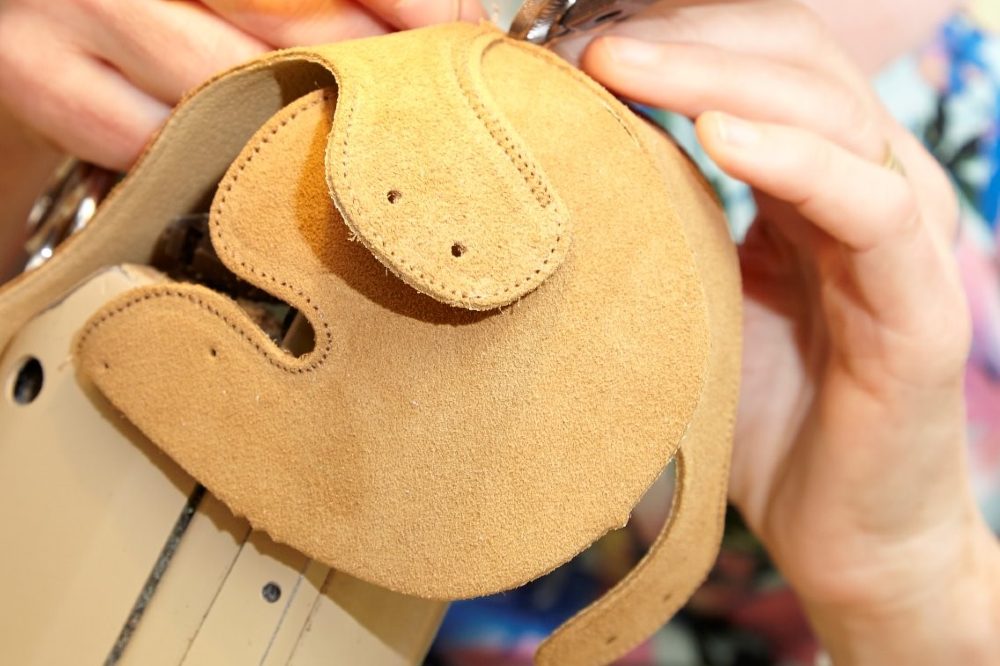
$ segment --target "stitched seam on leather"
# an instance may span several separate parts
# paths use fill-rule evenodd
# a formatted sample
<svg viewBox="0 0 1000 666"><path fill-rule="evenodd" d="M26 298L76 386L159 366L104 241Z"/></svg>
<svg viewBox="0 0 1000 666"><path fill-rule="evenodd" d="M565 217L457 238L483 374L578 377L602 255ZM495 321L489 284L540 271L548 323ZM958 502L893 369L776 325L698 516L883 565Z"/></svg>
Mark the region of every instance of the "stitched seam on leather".
<svg viewBox="0 0 1000 666"><path fill-rule="evenodd" d="M553 202L553 198L546 185L534 168L517 149L512 138L474 91L470 69L471 55L465 51L472 49L470 42L457 58L463 63L460 67L452 57L452 67L461 92L478 120L482 123L496 143L505 153L528 185L533 195L542 207L546 208ZM481 54L492 44L501 40L498 35L489 35L493 39L482 49Z"/></svg>
<svg viewBox="0 0 1000 666"><path fill-rule="evenodd" d="M103 314L97 319L92 321L81 334L76 347L78 352L82 349L88 337L105 322L143 302L161 298L176 298L187 301L205 310L224 322L228 327L253 346L272 366L293 374L303 374L317 369L329 354L331 347L329 340L323 351L320 359L313 363L303 366L289 366L272 357L273 351L266 348L255 340L255 336L248 332L219 309L206 302L194 293L173 287L151 287L149 291L133 297ZM258 331L259 335L264 335L263 332Z"/></svg>
<svg viewBox="0 0 1000 666"><path fill-rule="evenodd" d="M470 71L472 60L471 50L474 44L484 40L488 42L479 50L478 57L480 61L491 46L502 41L502 35L491 32L484 32L462 44L465 48L455 51L452 60L452 69L459 87L475 116L487 129L493 139L515 165L543 208L556 203L554 210L555 214L556 236L548 254L539 267L535 268L532 274L523 279L524 284L528 285L537 278L559 247L564 244L565 230L561 215L562 211L544 182L535 170L517 150L512 138L502 127L494 114L490 114L481 97L473 92L472 75ZM538 194L530 179L535 180L542 189L545 197L545 202L538 199ZM459 59L464 64L461 69L457 66L455 58ZM521 288L521 283L515 282L512 288L517 289ZM530 177L526 176L519 163L527 170ZM486 115L490 116L492 124L483 118ZM510 285L500 293L509 293ZM502 138L497 136L497 132L502 133Z"/></svg>
<svg viewBox="0 0 1000 666"><path fill-rule="evenodd" d="M329 326L320 309L307 294L293 285L255 268L240 259L239 266L255 276L270 280L274 284L294 291L314 312L323 329L321 333L317 330L317 335L322 335L323 348L319 355L305 366L290 366L274 358L273 351L263 347L249 334L217 309L189 292L159 288L130 300L92 322L82 333L77 344L77 350L81 349L88 336L106 321L139 303L161 297L178 297L190 301L222 320L230 328L262 354L269 364L290 373L299 374L312 371L324 364L333 348ZM330 95L326 93L319 98L303 104L277 126L271 128L271 134L262 136L253 146L253 150L239 163L238 170L226 177L224 193L220 195L216 212L220 217L224 212L223 206L227 195L238 180L239 175L261 150L261 145L266 143L301 113L330 99ZM224 254L236 261L230 245L223 240L223 233L217 217L210 221L220 243L218 250L220 257ZM317 338L317 348L320 342Z"/></svg>
<svg viewBox="0 0 1000 666"><path fill-rule="evenodd" d="M376 229L369 228L366 233L361 233L355 228L350 215L344 215L345 220L366 246L369 244L369 236L391 259L399 259L401 268L408 273L416 273L416 280L410 275L402 274L393 266L387 265L401 279L409 284L417 280L432 288L438 288L458 299L480 301L492 299L529 285L535 281L549 263L565 237L562 220L557 216L555 220L557 231L555 241L545 258L533 273L510 284L499 290L474 294L459 288L454 288L442 281L436 281L427 269L398 252ZM341 173L344 186L356 211L362 207L349 178L349 153L350 137L354 122L358 99L358 95L351 95L351 101L346 113L346 122L341 143ZM545 188L545 193L550 204L555 200ZM415 287L422 286L419 282Z"/></svg>
<svg viewBox="0 0 1000 666"><path fill-rule="evenodd" d="M487 50L503 40L502 33L485 32L464 43L464 48L456 51L452 59L452 69L464 97L481 123L485 126L495 141L516 165L537 199L538 195L519 164L528 170L529 175L541 187L546 201L538 200L543 209L554 203L553 209L556 232L554 242L542 263L530 275L522 279L525 285L532 283L547 265L558 248L563 245L566 232L561 214L561 207L533 166L518 152L513 139L503 128L495 113L491 114L480 96L473 91L472 74L470 70L473 62L471 51L474 44L485 40L486 44L477 53L477 62L481 62ZM455 56L459 57L463 65L461 71L456 65ZM517 289L521 288L521 283L515 282L512 288ZM492 125L484 119L484 115L490 117ZM509 293L509 285L502 293ZM497 137L497 132L501 133L502 139Z"/></svg>

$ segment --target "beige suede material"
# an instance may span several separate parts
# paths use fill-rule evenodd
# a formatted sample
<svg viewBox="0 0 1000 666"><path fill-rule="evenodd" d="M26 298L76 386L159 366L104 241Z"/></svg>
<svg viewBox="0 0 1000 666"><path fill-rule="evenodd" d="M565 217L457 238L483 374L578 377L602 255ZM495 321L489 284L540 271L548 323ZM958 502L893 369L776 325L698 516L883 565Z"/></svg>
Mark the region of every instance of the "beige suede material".
<svg viewBox="0 0 1000 666"><path fill-rule="evenodd" d="M739 390L741 351L741 302L740 277L734 248L720 215L705 216L713 207L714 195L701 177L690 168L681 152L657 129L646 126L642 137L658 160L665 178L690 194L674 201L693 247L707 297L711 351L704 393L677 456L677 484L670 518L644 558L628 575L602 598L559 628L539 649L535 662L544 666L568 664L606 664L622 656L651 635L687 601L708 574L716 556L723 529L734 420Z"/></svg>
<svg viewBox="0 0 1000 666"><path fill-rule="evenodd" d="M696 586L714 559L721 527L739 351L738 278L722 215L689 162L597 85L545 51L506 39L488 27L454 25L266 57L208 85L184 104L140 166L92 223L107 238L125 235L114 252L80 240L49 270L0 293L0 322L16 321L37 305L93 263L148 249L148 236L127 230L151 198L150 228L162 228L168 214L188 208L238 142L304 88L321 88L290 103L257 132L230 167L212 203L212 241L230 269L299 308L316 330L314 351L296 359L275 347L232 301L196 285L164 285L127 294L97 313L79 337L79 365L127 417L234 510L276 538L331 566L402 592L454 599L510 588L547 572L626 520L632 507L682 444L679 499L668 530L633 576L555 636L538 657L544 663L603 663L622 653L666 619ZM169 156L186 146L209 166L192 169ZM240 90L243 109L224 104Z"/></svg>

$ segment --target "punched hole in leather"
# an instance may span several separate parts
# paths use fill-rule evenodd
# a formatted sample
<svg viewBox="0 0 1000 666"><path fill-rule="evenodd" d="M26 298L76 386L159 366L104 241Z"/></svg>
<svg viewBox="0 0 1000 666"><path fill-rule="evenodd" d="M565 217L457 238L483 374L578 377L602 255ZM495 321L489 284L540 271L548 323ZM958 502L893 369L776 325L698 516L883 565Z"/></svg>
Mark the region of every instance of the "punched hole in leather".
<svg viewBox="0 0 1000 666"><path fill-rule="evenodd" d="M669 616L708 571L720 534L738 353L738 273L718 205L674 146L588 79L546 52L505 38L490 28L454 25L271 56L317 63L331 71L339 87L310 91L266 121L230 167L212 204L210 232L218 256L234 274L300 310L315 330L315 348L297 359L278 348L233 301L201 285L165 284L126 294L97 313L79 337L78 363L123 413L229 507L275 538L337 569L404 593L450 600L510 589L553 569L626 520L637 500L677 452L680 456L678 503L670 524L638 569L605 599L567 624L539 654L540 663L604 663L626 650Z"/></svg>

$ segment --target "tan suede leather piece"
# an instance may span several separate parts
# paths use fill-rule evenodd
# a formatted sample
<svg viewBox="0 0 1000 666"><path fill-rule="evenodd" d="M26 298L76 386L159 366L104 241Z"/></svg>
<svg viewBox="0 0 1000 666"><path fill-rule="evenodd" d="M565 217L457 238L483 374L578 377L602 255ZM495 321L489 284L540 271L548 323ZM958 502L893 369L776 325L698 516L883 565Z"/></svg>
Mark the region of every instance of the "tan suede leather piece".
<svg viewBox="0 0 1000 666"><path fill-rule="evenodd" d="M562 262L570 243L570 220L557 192L513 126L496 108L479 70L483 51L499 39L496 32L488 31L475 36L450 40L421 39L367 40L330 48L324 55L338 80L340 93L326 165L330 191L347 225L376 257L406 283L442 302L481 311L509 304L540 285ZM484 196L483 176L488 174L488 196ZM387 56L396 64L386 66Z"/></svg>
<svg viewBox="0 0 1000 666"><path fill-rule="evenodd" d="M103 267L125 263L145 263L164 228L176 217L197 209L255 131L277 111L309 90L334 82L327 69L300 58L273 57L253 62L207 82L183 101L121 184L113 190L85 230L61 244L47 263L0 286L0 350L5 348L14 334L29 320Z"/></svg>
<svg viewBox="0 0 1000 666"><path fill-rule="evenodd" d="M197 479L258 528L337 569L401 592L440 598L461 598L508 589L547 572L626 520L631 509L677 448L700 396L708 350L704 295L682 227L675 217L656 167L626 127L619 103L584 87L576 78L525 53L524 45L502 52L502 35L491 31L499 57L520 59L504 69L533 67L557 99L581 100L581 123L609 171L564 167L580 160L549 139L564 107L533 103L533 89L515 89L499 108L529 140L575 219L573 250L543 285L503 312L473 313L422 296L386 272L361 243L354 243L337 209L331 203L323 168L342 145L343 126L319 91L290 105L261 129L224 177L212 208L212 238L219 256L235 272L291 303L309 319L316 332L316 349L300 359L290 358L263 338L230 301L199 287L173 286L125 296L96 317L80 338L83 366L114 403ZM483 208L504 209L506 188L493 186L494 179L521 179L516 169L497 172L456 171L455 179L476 183L467 193ZM406 195L435 212L412 218L413 225L449 214L448 198L440 202L433 180ZM367 42L387 48L380 61L415 36L406 33ZM457 45L481 35L474 27L456 27L445 33ZM423 155L395 155L401 171L420 171ZM432 152L454 133L436 134L430 125L422 150ZM634 199L636 186L647 192L613 228L623 200ZM399 91L374 89L362 104L376 105ZM448 66L436 59L405 61L416 70ZM351 47L336 45L321 52L343 69L337 52ZM385 129L371 124L354 131L385 136ZM337 73L342 97L350 75ZM184 383L183 393L164 390Z"/></svg>
<svg viewBox="0 0 1000 666"><path fill-rule="evenodd" d="M545 663L601 663L619 655L666 619L698 583L712 562L720 533L739 352L738 275L719 209L682 155L605 92L547 52L505 39L492 29L456 25L315 49L277 54L208 85L185 106L220 106L232 90L313 76L316 89L331 84L310 61L334 72L340 88L310 93L289 105L257 133L228 171L213 203L212 240L229 268L298 307L316 329L316 349L296 360L272 345L234 303L200 286L172 285L140 290L108 305L81 334L78 356L82 368L129 418L238 514L316 559L394 590L452 599L509 588L546 572L623 522L639 497L681 445L679 498L668 530L633 576L554 637L538 656ZM518 287L521 298L502 311L478 312L468 294L494 293L524 266L460 263L506 238L534 264L559 224L573 226L571 245L559 239L562 266ZM145 212L135 193L182 171L161 156L204 135L211 121L186 116L172 125L94 225L122 230L124 211ZM392 131L378 120L402 113L399 88L410 74L450 99L429 110L427 93L416 94L414 110L443 116L393 150ZM387 234L425 265L450 271L448 289L420 284L412 270L378 248ZM219 108L219 118L253 116L235 128L221 125L225 149L281 95L269 94L246 109ZM478 147L446 177L431 151L458 135ZM0 313L24 314L24 284L0 294ZM445 81L465 66L456 56L468 58L476 93ZM520 159L536 168L526 176L494 128L524 147ZM346 149L350 164L358 153L378 155L336 175ZM92 250L56 264L82 266L99 255ZM491 212L482 228L458 209ZM362 121L348 141L343 109ZM394 88L376 85L388 68L398 70ZM398 232L404 203L416 228ZM497 223L510 210L532 215L505 225ZM37 294L54 293L51 271ZM401 179L420 172L432 164L429 178ZM166 203L150 225L162 227ZM471 96L486 109L468 113ZM463 224L434 225L449 215Z"/></svg>
<svg viewBox="0 0 1000 666"><path fill-rule="evenodd" d="M723 530L734 420L738 400L741 354L741 302L740 277L734 248L721 215L705 215L714 208L714 195L681 153L659 130L646 126L641 136L663 171L665 179L689 194L675 199L677 211L693 247L707 297L711 349L704 393L677 455L677 480L670 518L642 560L626 577L596 602L560 627L538 650L535 661L542 666L604 664L621 657L652 634L682 607L708 574L716 556Z"/></svg>

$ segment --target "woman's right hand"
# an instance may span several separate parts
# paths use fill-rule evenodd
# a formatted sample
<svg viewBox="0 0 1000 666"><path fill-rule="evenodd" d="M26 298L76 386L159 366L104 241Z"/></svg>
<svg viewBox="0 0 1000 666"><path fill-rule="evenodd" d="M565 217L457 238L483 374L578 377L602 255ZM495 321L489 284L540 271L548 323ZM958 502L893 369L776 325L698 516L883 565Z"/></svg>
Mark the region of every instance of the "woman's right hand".
<svg viewBox="0 0 1000 666"><path fill-rule="evenodd" d="M335 41L459 19L472 20L485 16L477 0L210 0L201 2L172 0L5 0L0 3L0 102L21 122L67 153L111 169L124 170L135 160L145 143L184 93L215 74L273 48Z"/></svg>

